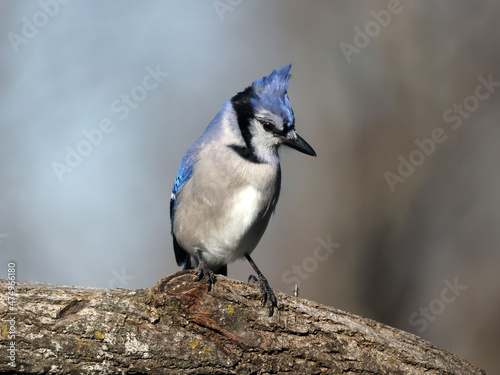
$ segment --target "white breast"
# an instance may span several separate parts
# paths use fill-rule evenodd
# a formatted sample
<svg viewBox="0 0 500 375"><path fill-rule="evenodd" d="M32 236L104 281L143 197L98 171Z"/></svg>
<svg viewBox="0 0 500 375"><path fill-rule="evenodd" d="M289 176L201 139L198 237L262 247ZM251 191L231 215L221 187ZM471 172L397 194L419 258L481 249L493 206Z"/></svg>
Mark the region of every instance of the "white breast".
<svg viewBox="0 0 500 375"><path fill-rule="evenodd" d="M251 163L242 158L235 157L233 149L226 147L217 147L212 149L205 149L196 165L192 176L177 195L178 202L173 230L179 245L195 258L197 249L203 249L203 258L210 267L216 268L243 257L245 253L250 254L256 247L266 228L279 195L280 177L280 165Z"/></svg>
<svg viewBox="0 0 500 375"><path fill-rule="evenodd" d="M267 202L263 202L262 193L252 186L247 186L236 193L233 196L229 201L225 215L219 219L218 231L207 238L210 243L206 244L212 254L217 257L221 257L230 262L236 259L241 258L248 249L241 241L262 213Z"/></svg>
<svg viewBox="0 0 500 375"><path fill-rule="evenodd" d="M228 227L228 231L227 235L236 239L240 239L242 236L254 222L257 218L258 214L262 211L261 199L262 195L259 191L252 186L248 186L233 197L233 209L227 213L228 219L231 224Z"/></svg>

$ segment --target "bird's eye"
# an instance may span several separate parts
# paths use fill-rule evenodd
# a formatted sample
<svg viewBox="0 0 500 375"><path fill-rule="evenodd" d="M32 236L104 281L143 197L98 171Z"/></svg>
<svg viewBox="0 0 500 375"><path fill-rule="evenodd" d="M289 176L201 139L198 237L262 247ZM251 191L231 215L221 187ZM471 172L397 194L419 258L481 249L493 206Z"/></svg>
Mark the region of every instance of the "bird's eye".
<svg viewBox="0 0 500 375"><path fill-rule="evenodd" d="M260 120L261 123L265 131L271 132L273 131L275 127L274 124L268 121L264 120Z"/></svg>

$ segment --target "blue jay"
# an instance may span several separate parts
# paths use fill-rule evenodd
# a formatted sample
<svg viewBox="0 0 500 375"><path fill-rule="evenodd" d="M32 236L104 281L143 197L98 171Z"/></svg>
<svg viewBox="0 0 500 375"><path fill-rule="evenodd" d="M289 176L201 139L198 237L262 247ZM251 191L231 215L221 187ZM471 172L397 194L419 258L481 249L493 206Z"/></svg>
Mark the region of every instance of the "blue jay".
<svg viewBox="0 0 500 375"><path fill-rule="evenodd" d="M173 187L170 204L171 226L176 261L186 269L197 267L197 280L205 279L209 291L216 280L214 273L227 275L227 264L244 257L249 261L257 275L248 278L258 284L262 295L263 305L267 304L271 317L278 302L273 291L250 255L262 237L277 203L280 192L281 178L280 159L277 149L283 144L310 156L316 156L315 150L295 131L295 118L287 93L290 77L291 62L257 81L225 102L222 108L195 143L189 148L183 158Z"/></svg>

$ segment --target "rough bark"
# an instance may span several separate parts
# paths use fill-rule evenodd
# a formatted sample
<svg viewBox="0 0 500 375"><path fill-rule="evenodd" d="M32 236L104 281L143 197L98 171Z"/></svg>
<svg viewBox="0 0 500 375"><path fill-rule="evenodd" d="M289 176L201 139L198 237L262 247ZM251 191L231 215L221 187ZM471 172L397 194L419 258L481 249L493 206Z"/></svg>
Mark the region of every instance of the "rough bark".
<svg viewBox="0 0 500 375"><path fill-rule="evenodd" d="M424 374L486 374L454 354L440 349L416 336L379 323L309 301L277 293L280 308L270 319L266 308L262 307L258 287L219 276L212 291L208 294L206 284L195 281L192 271L182 271L162 279L154 288L134 290L57 286L31 282L18 282L15 292L15 325L9 323L7 281L0 280L1 334L0 339L1 353L0 373L61 374L121 373L136 374ZM16 367L11 367L6 357L10 345L9 332L15 327Z"/></svg>

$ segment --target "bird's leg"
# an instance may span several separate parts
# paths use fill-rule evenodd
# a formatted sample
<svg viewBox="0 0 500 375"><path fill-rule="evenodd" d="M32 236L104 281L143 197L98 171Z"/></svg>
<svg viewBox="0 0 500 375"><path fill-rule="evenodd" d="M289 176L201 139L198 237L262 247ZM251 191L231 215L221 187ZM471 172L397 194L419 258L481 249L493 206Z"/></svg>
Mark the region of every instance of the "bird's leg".
<svg viewBox="0 0 500 375"><path fill-rule="evenodd" d="M251 281L257 283L261 292L263 305L267 305L269 309L269 316L273 316L274 312L274 308L277 308L277 300L275 295L273 291L269 285L267 279L263 275L249 254L245 254L246 259L247 259L257 274L257 278L253 275L249 275L249 282Z"/></svg>
<svg viewBox="0 0 500 375"><path fill-rule="evenodd" d="M208 292L210 292L213 284L216 282L216 278L214 273L209 269L202 257L202 252L199 248L196 251L198 259L198 264L196 276L197 276L196 282L200 280L204 277L208 285Z"/></svg>

